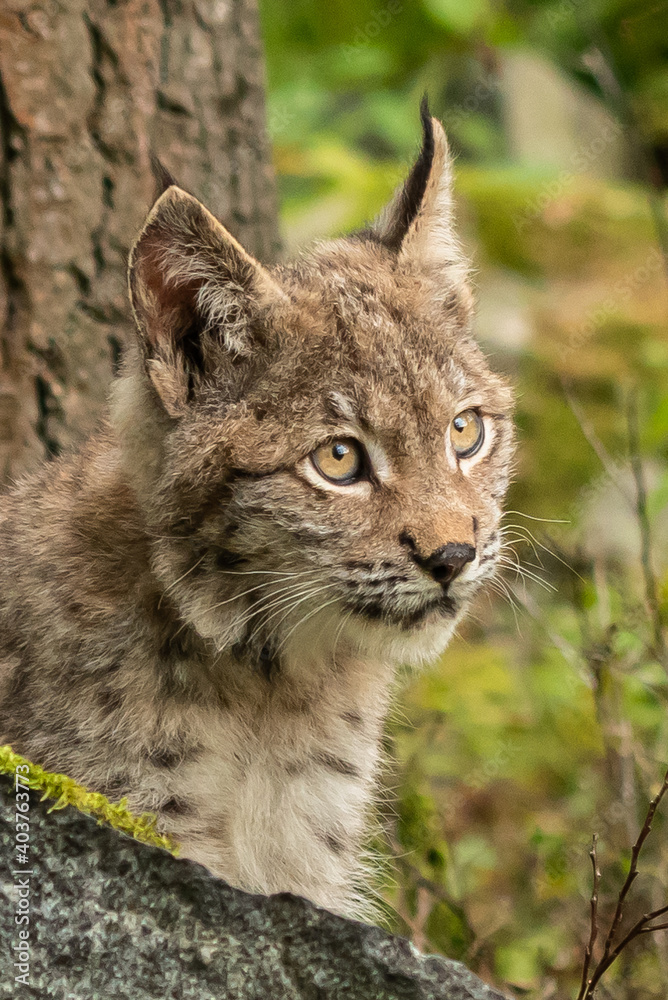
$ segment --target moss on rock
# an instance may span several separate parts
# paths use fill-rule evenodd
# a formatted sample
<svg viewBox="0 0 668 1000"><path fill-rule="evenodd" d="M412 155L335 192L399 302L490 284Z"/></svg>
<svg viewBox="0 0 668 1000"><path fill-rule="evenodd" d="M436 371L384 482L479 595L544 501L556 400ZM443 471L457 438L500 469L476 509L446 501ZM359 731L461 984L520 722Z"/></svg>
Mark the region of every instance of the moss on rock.
<svg viewBox="0 0 668 1000"><path fill-rule="evenodd" d="M90 791L64 774L49 772L14 752L9 745L0 747L0 774L21 774L22 782L34 790L42 793L41 799L55 799L48 812L70 806L93 817L100 823L105 823L141 842L165 849L178 856L178 847L165 835L159 833L156 827L157 819L154 814L146 813L136 816L129 811L125 797L118 803L113 803L100 793Z"/></svg>

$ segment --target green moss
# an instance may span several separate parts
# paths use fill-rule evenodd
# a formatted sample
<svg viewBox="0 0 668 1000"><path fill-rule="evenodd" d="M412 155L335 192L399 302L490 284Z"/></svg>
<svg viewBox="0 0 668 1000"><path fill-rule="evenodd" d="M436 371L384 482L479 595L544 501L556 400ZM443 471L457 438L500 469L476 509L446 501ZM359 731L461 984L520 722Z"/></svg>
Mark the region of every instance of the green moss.
<svg viewBox="0 0 668 1000"><path fill-rule="evenodd" d="M106 823L115 829L127 834L144 843L163 848L177 856L179 848L166 836L159 833L156 828L156 816L150 813L134 816L127 807L127 800L123 799L118 803L112 803L102 794L89 791L66 775L48 772L12 751L10 745L0 746L0 773L11 774L21 773L23 782L33 789L42 793L42 798L55 800L49 811L70 806L97 819L99 823Z"/></svg>

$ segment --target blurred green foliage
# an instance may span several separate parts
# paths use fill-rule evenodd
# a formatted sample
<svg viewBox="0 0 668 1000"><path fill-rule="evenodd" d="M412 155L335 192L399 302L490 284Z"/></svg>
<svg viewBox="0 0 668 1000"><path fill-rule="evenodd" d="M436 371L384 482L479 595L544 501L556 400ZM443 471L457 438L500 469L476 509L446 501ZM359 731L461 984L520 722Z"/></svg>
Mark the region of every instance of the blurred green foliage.
<svg viewBox="0 0 668 1000"><path fill-rule="evenodd" d="M268 62L270 118L287 248L360 225L381 207L403 175L419 141L418 103L425 89L457 155L457 193L462 231L475 263L482 338L496 365L517 385L518 467L506 518L508 544L517 554L524 578L508 566L499 589L482 600L464 630L434 670L406 678L406 693L387 734L393 764L382 819L394 880L384 888L387 921L422 947L462 959L483 975L533 998L576 997L588 926L591 831L598 831L603 917L611 911L646 804L668 762L668 662L665 651L668 593L668 301L659 242L668 168L668 4L663 0L423 0L336 0L324 6L297 0L264 0L261 5ZM586 133L562 166L533 162L516 149L504 96L504 69L517 54L539 58L604 108L626 154L623 166L597 175ZM610 972L600 996L631 1000L668 996L668 934L634 943ZM668 820L658 816L633 890L627 921L668 901ZM647 495L647 520L640 519L630 452L636 430ZM651 559L641 562L643 522ZM650 564L656 593L653 602L646 571Z"/></svg>

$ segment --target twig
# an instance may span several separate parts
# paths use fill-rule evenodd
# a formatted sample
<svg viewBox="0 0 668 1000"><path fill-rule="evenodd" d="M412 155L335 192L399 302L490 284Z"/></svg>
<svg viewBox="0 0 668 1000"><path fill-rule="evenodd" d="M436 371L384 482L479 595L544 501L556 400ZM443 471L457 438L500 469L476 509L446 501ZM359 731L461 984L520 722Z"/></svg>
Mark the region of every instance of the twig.
<svg viewBox="0 0 668 1000"><path fill-rule="evenodd" d="M627 415L630 460L636 488L636 502L635 507L641 538L641 561L645 586L645 598L652 625L654 637L655 654L668 672L668 655L664 633L656 579L651 562L652 541L651 528L647 505L647 493L642 460L640 453L638 417L637 391L633 390L629 396Z"/></svg>
<svg viewBox="0 0 668 1000"><path fill-rule="evenodd" d="M637 864L642 847L650 832L656 811L662 799L668 790L668 770L660 789L649 805L643 826L632 849L629 872L620 891L616 907L604 945L603 953L590 979L589 971L593 949L597 936L598 880L596 852L596 836L590 855L594 869L594 886L591 903L591 928L589 942L585 951L581 985L577 1000L591 1000L594 991L602 976L613 963L622 951L632 940L640 935L668 928L668 924L652 924L650 923L668 912L668 904L642 916L618 943L613 944L623 916L623 907L630 889L638 874Z"/></svg>
<svg viewBox="0 0 668 1000"><path fill-rule="evenodd" d="M668 222L665 214L660 182L657 181L657 173L648 145L643 134L633 102L621 83L611 48L601 26L589 16L585 25L582 16L577 18L581 27L594 44L583 60L583 64L598 84L602 97L625 131L626 143L633 162L648 184L648 200L656 236L663 258L666 275L668 279Z"/></svg>
<svg viewBox="0 0 668 1000"><path fill-rule="evenodd" d="M668 911L668 907L664 907L656 911L643 915L613 950L607 960L598 964L583 1000L588 1000L593 996L593 992L602 976L613 963L625 947L637 936L668 928L668 924L659 924L647 927L648 923Z"/></svg>
<svg viewBox="0 0 668 1000"><path fill-rule="evenodd" d="M620 476L618 467L596 434L591 424L571 392L566 380L562 377L561 382L566 399L585 437L595 452L609 477L634 512L638 522L641 541L641 551L640 556L644 582L645 600L653 634L653 652L668 674L668 652L663 625L656 578L652 565L652 532L647 503L647 491L642 460L640 454L637 393L635 389L630 393L627 409L627 421L630 463L635 486L635 499L630 496Z"/></svg>
<svg viewBox="0 0 668 1000"><path fill-rule="evenodd" d="M597 456L608 476L629 506L632 511L635 507L633 499L630 495L623 481L620 468L606 449L580 405L572 394L567 380L562 375L561 382L563 391L567 402L581 429L583 434Z"/></svg>
<svg viewBox="0 0 668 1000"><path fill-rule="evenodd" d="M423 875L418 866L413 863L406 855L401 845L394 837L390 837L389 842L394 854L394 859L414 881L417 889L423 889L436 899L444 903L461 922L470 940L469 949L476 938L476 934L470 922L464 909L442 886ZM413 931L413 922L404 914L400 914L409 926Z"/></svg>
<svg viewBox="0 0 668 1000"><path fill-rule="evenodd" d="M632 849L630 868L625 881L619 894L618 901L610 928L604 947L604 960L609 954L613 939L622 918L623 905L630 889L638 874L637 867L638 858L643 845L650 831L654 816L657 808L668 787L668 771L658 795L650 803L642 829Z"/></svg>
<svg viewBox="0 0 668 1000"><path fill-rule="evenodd" d="M588 975L594 947L598 934L598 892L600 877L597 860L597 848L598 834L594 833L592 840L592 847L590 854L593 871L593 888L590 903L590 937L585 952L580 990L578 996L578 1000L582 1000L585 996L589 983Z"/></svg>

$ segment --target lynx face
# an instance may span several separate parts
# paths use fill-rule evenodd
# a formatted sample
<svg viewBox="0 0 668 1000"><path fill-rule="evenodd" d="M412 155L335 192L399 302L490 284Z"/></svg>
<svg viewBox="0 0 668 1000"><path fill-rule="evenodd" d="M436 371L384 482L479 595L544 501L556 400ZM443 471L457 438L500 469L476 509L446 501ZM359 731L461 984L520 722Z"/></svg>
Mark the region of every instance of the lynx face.
<svg viewBox="0 0 668 1000"><path fill-rule="evenodd" d="M481 583L493 573L499 546L498 527L512 453L511 396L506 384L491 372L470 334L470 302L461 255L452 232L449 159L441 125L424 115L424 148L405 186L376 229L322 246L298 264L268 272L250 258L196 200L172 186L158 201L132 254L131 290L144 356L130 381L149 380L151 399L163 416L153 479L145 501L154 540L154 567L186 621L218 645L247 654L268 673L294 657L335 657L338 643L395 659L418 661L440 652Z"/></svg>

